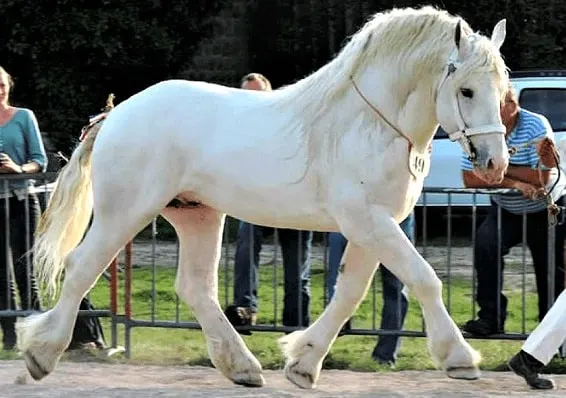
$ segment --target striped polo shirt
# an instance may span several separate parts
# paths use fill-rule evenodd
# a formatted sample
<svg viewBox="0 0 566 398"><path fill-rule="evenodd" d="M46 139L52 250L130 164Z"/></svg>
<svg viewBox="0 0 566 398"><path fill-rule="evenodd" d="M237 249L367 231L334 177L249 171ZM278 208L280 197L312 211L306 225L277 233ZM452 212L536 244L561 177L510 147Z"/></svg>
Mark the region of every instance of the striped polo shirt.
<svg viewBox="0 0 566 398"><path fill-rule="evenodd" d="M507 146L515 149L515 153L510 155L509 166L526 166L536 170L539 159L536 148L536 143L544 137L550 137L554 142L554 134L549 122L544 116L521 108L519 110L518 121L515 127L506 138ZM499 195L491 195L492 200L506 210L514 214L533 213L546 209L547 203L545 199L535 200L528 200L518 193L513 194ZM560 180L552 192L553 199L556 200L562 195L566 180L561 172ZM462 170L470 171L473 167L472 163L464 152L461 161L461 166ZM558 171L554 167L551 171L547 189L550 189L558 177Z"/></svg>

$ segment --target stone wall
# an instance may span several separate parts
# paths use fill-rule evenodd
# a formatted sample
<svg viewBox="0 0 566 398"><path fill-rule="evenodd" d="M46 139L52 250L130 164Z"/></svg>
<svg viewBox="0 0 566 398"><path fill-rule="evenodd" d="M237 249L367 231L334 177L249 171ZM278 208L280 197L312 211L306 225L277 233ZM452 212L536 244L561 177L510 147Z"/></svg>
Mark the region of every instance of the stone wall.
<svg viewBox="0 0 566 398"><path fill-rule="evenodd" d="M199 80L232 86L236 86L242 76L248 72L248 60L246 22L246 0L235 0L226 5L213 20L213 30L211 36L201 42L194 57L181 74L181 78L192 80Z"/></svg>

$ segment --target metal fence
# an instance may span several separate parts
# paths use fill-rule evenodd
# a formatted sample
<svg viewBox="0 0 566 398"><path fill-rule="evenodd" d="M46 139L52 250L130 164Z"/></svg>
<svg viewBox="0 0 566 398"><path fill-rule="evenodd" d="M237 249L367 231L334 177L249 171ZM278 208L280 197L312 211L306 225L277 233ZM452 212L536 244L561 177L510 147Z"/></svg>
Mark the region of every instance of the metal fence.
<svg viewBox="0 0 566 398"><path fill-rule="evenodd" d="M475 299L476 281L475 269L472 265L477 225L483 215L485 208L474 204L464 212L470 219L471 228L467 235L456 237L452 234L454 221L452 205L447 207L443 218L431 220L429 213L439 217L438 207L433 213L426 205L426 196L430 194L446 194L450 205L452 195L471 195L475 204L475 195L486 194L516 195L516 191L505 189L461 189L427 188L423 193L423 205L417 220L417 228L421 230L417 245L420 252L434 267L444 284L445 302L449 311L459 324L466 320L475 318L477 307ZM160 304L167 296L155 282L157 275L168 267L175 267L176 260L159 254L163 251L173 253L178 249L173 243L160 240L156 221L154 219L149 240L139 240L127 249L131 251L127 259L139 259L144 253L151 253L149 261L138 261L139 272L150 272L152 276L148 303L144 306L135 306L141 309L139 315L132 311L131 291L136 289L136 278L128 285L129 293L125 295L126 314L117 320L125 326L126 351L129 356L132 328L142 327L200 329L199 325L194 316L176 296L172 308L164 311ZM513 316L520 318L520 327L481 339L523 340L537 324L536 314L527 311L529 296L534 278L531 268L532 262L528 252L526 234L527 216L522 214L522 243L509 253L508 270L497 277L507 279L506 290L515 291L511 312ZM259 305L260 309L258 324L238 329L243 331L272 332L288 332L298 328L282 326L280 311L284 292L281 285L282 257L275 233L271 241L263 246L260 260ZM420 317L419 328L405 328L400 331L383 330L379 328L381 293L376 273L370 292L362 304L371 308L371 319L358 320L354 317L353 328L346 333L353 335L381 335L394 334L411 337L422 337L426 335L420 309L413 300L407 317ZM326 234L318 234L314 241L311 256L311 304L319 306L318 311L313 311L311 321L322 311L321 303L327 303L325 277L328 270L328 244ZM219 277L221 302L225 308L232 302L235 243L233 234L238 220L229 219L226 225ZM452 310L456 283L468 286L468 312L455 315ZM549 224L548 257L549 268L548 277L549 282L554 281L554 228ZM429 239L427 231L429 222L446 224L446 234L441 238ZM132 271L132 264L125 261L124 278L128 281L137 270ZM549 283L548 300L550 306L554 300L553 283ZM501 220L497 234L501 237ZM500 221L502 212L499 208L498 215ZM261 290L266 290L268 294L261 294ZM169 291L173 294L172 282Z"/></svg>
<svg viewBox="0 0 566 398"><path fill-rule="evenodd" d="M0 312L0 321L26 316L38 311L44 311L49 308L51 303L46 300L33 278L31 250L34 227L45 208L53 188L53 182L58 174L54 172L31 174L0 174ZM113 348L117 346L116 319L118 313L117 298L117 261L113 261L108 270L110 274L105 274L109 287L109 300L107 304L99 303L101 309L93 310L79 310L77 317L89 317L110 318L111 339ZM5 333L10 329L10 325L5 324L3 328Z"/></svg>
<svg viewBox="0 0 566 398"><path fill-rule="evenodd" d="M175 294L174 281L179 247L174 239L162 239L169 231L155 218L150 226L128 244L111 264L100 284L108 285L108 302L94 302L95 306L102 309L95 311L81 311L79 316L96 316L110 318L106 325L110 330L112 348L118 345L118 329L123 329L126 357L131 355L132 329L143 327L201 329L192 312ZM445 304L458 325L476 316L477 308L475 299L476 277L473 261L473 250L478 223L484 214L484 207L476 205L476 196L482 194L515 194L513 190L426 188L421 198L422 206L417 207L417 225L418 235L416 246L425 259L432 265L443 282ZM510 292L509 310L513 317L520 319L519 326L502 334L492 335L486 338L523 340L539 321L528 305L535 291L531 257L527 249L527 216L522 214L522 242L506 256L506 269L497 276L504 279L506 292ZM259 294L259 315L258 324L240 329L261 332L287 332L298 328L281 325L281 312L284 293L281 280L282 260L276 232L265 244L260 257ZM346 333L353 335L379 335L394 334L410 337L425 337L424 324L419 305L412 298L407 316L412 321L400 331L382 330L379 326L382 299L377 272L370 290L361 306L370 317L358 318L354 314L352 328ZM328 242L326 233L315 233L312 244L310 266L311 322L318 316L327 302L326 275L328 271ZM233 275L236 231L239 221L227 218L219 275L219 289L220 301L224 308L231 303L234 289ZM548 300L549 306L554 302L555 226L548 224ZM427 206L427 195L446 194L448 206L441 210ZM450 206L452 195L472 195L472 205L463 210ZM29 315L29 309L8 308L0 310L0 318ZM3 195L4 228L9 229L7 221L10 217L10 202L17 199ZM465 218L471 227L466 234L454 235L454 225ZM429 237L430 225L445 224L443 236ZM498 247L501 254L501 208L498 213ZM14 176L0 179L7 193L9 182L23 178ZM49 185L35 188L36 193L49 194ZM10 242L7 237L3 243L7 249ZM559 228L563 228L563 219L559 217ZM47 180L49 176L42 175L41 180ZM11 272L6 266L1 272ZM457 210L461 218L454 218ZM454 312L456 300L460 303Z"/></svg>

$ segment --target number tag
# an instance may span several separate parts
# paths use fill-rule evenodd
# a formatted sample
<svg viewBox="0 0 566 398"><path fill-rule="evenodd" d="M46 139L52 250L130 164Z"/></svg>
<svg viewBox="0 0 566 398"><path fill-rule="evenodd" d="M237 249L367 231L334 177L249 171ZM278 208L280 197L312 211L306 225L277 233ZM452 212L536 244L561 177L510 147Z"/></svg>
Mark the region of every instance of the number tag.
<svg viewBox="0 0 566 398"><path fill-rule="evenodd" d="M430 153L428 152L423 154L416 151L413 146L410 151L409 156L409 169L412 175L417 179L424 179L428 175L430 168Z"/></svg>

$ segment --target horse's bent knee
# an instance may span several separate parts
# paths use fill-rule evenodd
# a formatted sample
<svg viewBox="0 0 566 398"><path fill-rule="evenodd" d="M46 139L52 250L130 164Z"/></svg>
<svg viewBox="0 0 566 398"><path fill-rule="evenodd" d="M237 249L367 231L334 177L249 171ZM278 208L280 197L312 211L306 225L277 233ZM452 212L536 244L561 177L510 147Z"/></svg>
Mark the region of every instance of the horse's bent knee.
<svg viewBox="0 0 566 398"><path fill-rule="evenodd" d="M177 280L175 284L175 290L177 295L186 302L190 305L194 305L194 301L195 293L193 293L191 287L187 285L184 281Z"/></svg>
<svg viewBox="0 0 566 398"><path fill-rule="evenodd" d="M215 301L216 294L213 286L207 285L205 280L198 280L193 276L189 278L178 278L175 284L175 290L178 296L186 302L190 306L195 309L204 306L208 306Z"/></svg>
<svg viewBox="0 0 566 398"><path fill-rule="evenodd" d="M412 280L407 284L412 292L413 291L416 296L431 297L436 297L441 296L443 286L442 282L438 276L433 272L433 273L426 276L428 277Z"/></svg>

